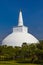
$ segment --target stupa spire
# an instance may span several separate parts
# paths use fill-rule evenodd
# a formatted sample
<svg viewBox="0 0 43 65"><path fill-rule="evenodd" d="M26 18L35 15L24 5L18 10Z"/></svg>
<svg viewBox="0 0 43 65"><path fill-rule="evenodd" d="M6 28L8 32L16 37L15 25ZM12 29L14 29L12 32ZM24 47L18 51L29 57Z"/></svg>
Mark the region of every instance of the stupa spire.
<svg viewBox="0 0 43 65"><path fill-rule="evenodd" d="M22 12L21 9L19 15L18 26L23 26L23 21Z"/></svg>

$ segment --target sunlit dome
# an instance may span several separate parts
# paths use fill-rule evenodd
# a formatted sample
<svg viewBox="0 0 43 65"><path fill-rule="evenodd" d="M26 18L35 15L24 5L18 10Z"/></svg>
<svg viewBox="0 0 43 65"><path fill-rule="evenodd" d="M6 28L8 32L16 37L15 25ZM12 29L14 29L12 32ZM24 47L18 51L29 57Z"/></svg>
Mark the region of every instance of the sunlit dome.
<svg viewBox="0 0 43 65"><path fill-rule="evenodd" d="M23 42L24 43L30 44L33 43L39 43L39 42L32 34L28 33L28 28L27 27L23 25L23 21L22 12L20 11L19 15L18 26L13 28L13 32L6 37L2 42L2 45L13 46L21 46Z"/></svg>

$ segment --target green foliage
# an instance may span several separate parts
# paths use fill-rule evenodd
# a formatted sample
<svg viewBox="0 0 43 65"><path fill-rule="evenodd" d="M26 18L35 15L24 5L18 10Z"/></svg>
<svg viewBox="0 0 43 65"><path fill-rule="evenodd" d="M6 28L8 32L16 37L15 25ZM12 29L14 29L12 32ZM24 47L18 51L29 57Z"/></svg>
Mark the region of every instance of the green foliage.
<svg viewBox="0 0 43 65"><path fill-rule="evenodd" d="M0 65L40 65L42 64L38 64L28 63L16 63L16 61L0 61Z"/></svg>
<svg viewBox="0 0 43 65"><path fill-rule="evenodd" d="M23 47L18 47L16 46L17 47L8 46L4 45L6 46L0 46L0 61L5 60L5 61L8 60L15 60L20 63L43 63L43 41L40 41L39 45L38 43L36 44L32 44L28 45L27 43L23 43L22 46Z"/></svg>

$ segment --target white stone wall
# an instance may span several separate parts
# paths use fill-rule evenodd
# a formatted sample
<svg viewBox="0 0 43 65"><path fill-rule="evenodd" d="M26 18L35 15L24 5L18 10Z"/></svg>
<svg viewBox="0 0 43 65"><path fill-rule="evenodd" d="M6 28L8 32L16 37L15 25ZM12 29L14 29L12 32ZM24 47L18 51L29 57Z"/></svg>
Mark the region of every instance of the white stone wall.
<svg viewBox="0 0 43 65"><path fill-rule="evenodd" d="M20 26L13 28L13 32L28 32L28 28L24 26Z"/></svg>

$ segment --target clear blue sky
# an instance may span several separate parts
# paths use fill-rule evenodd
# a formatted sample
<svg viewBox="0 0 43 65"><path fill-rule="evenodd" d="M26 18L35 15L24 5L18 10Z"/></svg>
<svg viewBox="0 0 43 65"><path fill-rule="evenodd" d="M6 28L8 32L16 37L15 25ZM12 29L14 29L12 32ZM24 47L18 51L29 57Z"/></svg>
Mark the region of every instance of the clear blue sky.
<svg viewBox="0 0 43 65"><path fill-rule="evenodd" d="M29 30L29 33L33 34L33 35L39 39L43 39L43 0L0 0L0 40L1 40L6 36L12 32L12 29L14 25L15 27L18 23L18 17L20 9L22 10L23 15L24 25L28 26Z"/></svg>

